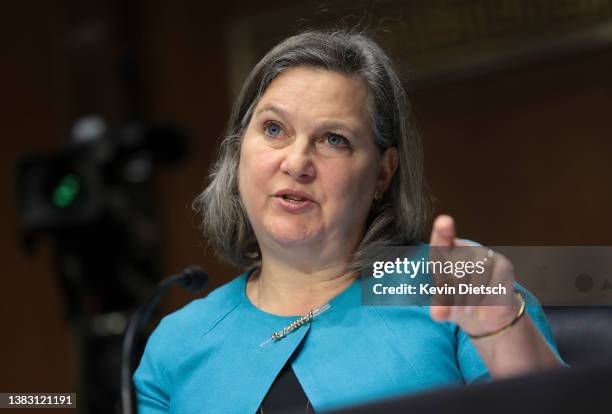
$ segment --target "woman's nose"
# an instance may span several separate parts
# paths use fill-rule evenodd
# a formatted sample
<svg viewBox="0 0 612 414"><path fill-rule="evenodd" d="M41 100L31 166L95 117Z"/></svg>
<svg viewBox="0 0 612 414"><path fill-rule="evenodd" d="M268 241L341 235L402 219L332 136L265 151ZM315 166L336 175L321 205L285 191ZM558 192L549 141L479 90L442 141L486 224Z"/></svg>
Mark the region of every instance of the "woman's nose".
<svg viewBox="0 0 612 414"><path fill-rule="evenodd" d="M314 177L315 170L312 157L312 148L310 148L310 143L308 139L304 137L299 137L292 142L291 144L284 148L285 152L280 168L283 172L288 174L297 179L311 178Z"/></svg>

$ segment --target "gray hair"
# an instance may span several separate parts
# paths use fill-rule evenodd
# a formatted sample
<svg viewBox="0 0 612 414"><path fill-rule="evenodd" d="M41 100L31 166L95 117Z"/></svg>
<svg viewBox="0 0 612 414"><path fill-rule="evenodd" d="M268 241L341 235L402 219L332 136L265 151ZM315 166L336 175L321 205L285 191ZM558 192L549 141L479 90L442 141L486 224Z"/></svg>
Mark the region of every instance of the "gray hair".
<svg viewBox="0 0 612 414"><path fill-rule="evenodd" d="M367 90L370 120L376 146L381 154L387 147L397 147L399 154L398 169L382 199L373 206L365 224L365 233L349 265L349 271L360 271L370 265L376 249L385 246L414 244L422 237L429 210L429 199L423 172L423 152L420 138L411 116L404 89L390 59L378 44L367 33L348 30L310 30L286 39L269 51L250 72L235 103L217 158L210 171L208 187L194 200L193 206L202 216L203 234L221 259L235 266L246 268L261 263L261 252L238 192L238 169L242 137L249 123L254 109L269 85L280 73L289 68L303 66L326 69L350 76L355 75L362 79Z"/></svg>

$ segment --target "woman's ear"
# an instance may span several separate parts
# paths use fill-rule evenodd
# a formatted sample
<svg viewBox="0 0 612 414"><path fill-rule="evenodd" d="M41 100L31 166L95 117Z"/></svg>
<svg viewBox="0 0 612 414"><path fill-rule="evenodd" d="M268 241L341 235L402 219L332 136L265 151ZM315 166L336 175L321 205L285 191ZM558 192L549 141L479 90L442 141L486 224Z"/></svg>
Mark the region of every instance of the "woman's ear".
<svg viewBox="0 0 612 414"><path fill-rule="evenodd" d="M383 192L387 190L390 185L391 181L396 170L398 166L399 153L397 147L388 147L381 156L380 161L379 170L377 179L377 183L376 187L378 191Z"/></svg>

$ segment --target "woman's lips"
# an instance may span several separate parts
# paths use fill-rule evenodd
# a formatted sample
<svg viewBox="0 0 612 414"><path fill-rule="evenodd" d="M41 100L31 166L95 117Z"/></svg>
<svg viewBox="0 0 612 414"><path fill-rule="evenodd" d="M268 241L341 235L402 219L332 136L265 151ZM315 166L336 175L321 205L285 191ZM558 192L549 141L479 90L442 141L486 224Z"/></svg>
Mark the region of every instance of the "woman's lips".
<svg viewBox="0 0 612 414"><path fill-rule="evenodd" d="M276 196L277 202L280 207L289 212L294 213L302 212L307 210L314 205L313 201L306 199L300 201L292 200L285 198L281 196Z"/></svg>

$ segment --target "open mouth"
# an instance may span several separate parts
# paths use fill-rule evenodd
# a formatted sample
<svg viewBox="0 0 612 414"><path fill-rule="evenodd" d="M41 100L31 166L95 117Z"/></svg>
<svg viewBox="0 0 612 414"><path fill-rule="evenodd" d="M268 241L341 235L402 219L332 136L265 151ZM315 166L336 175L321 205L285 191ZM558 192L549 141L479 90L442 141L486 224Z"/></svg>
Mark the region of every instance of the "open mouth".
<svg viewBox="0 0 612 414"><path fill-rule="evenodd" d="M306 201L310 201L306 198L300 197L301 196L291 195L283 195L282 198L287 201L297 203Z"/></svg>
<svg viewBox="0 0 612 414"><path fill-rule="evenodd" d="M277 197L280 206L287 211L293 213L297 213L306 211L310 209L313 205L313 201L309 198L294 194L282 194Z"/></svg>

